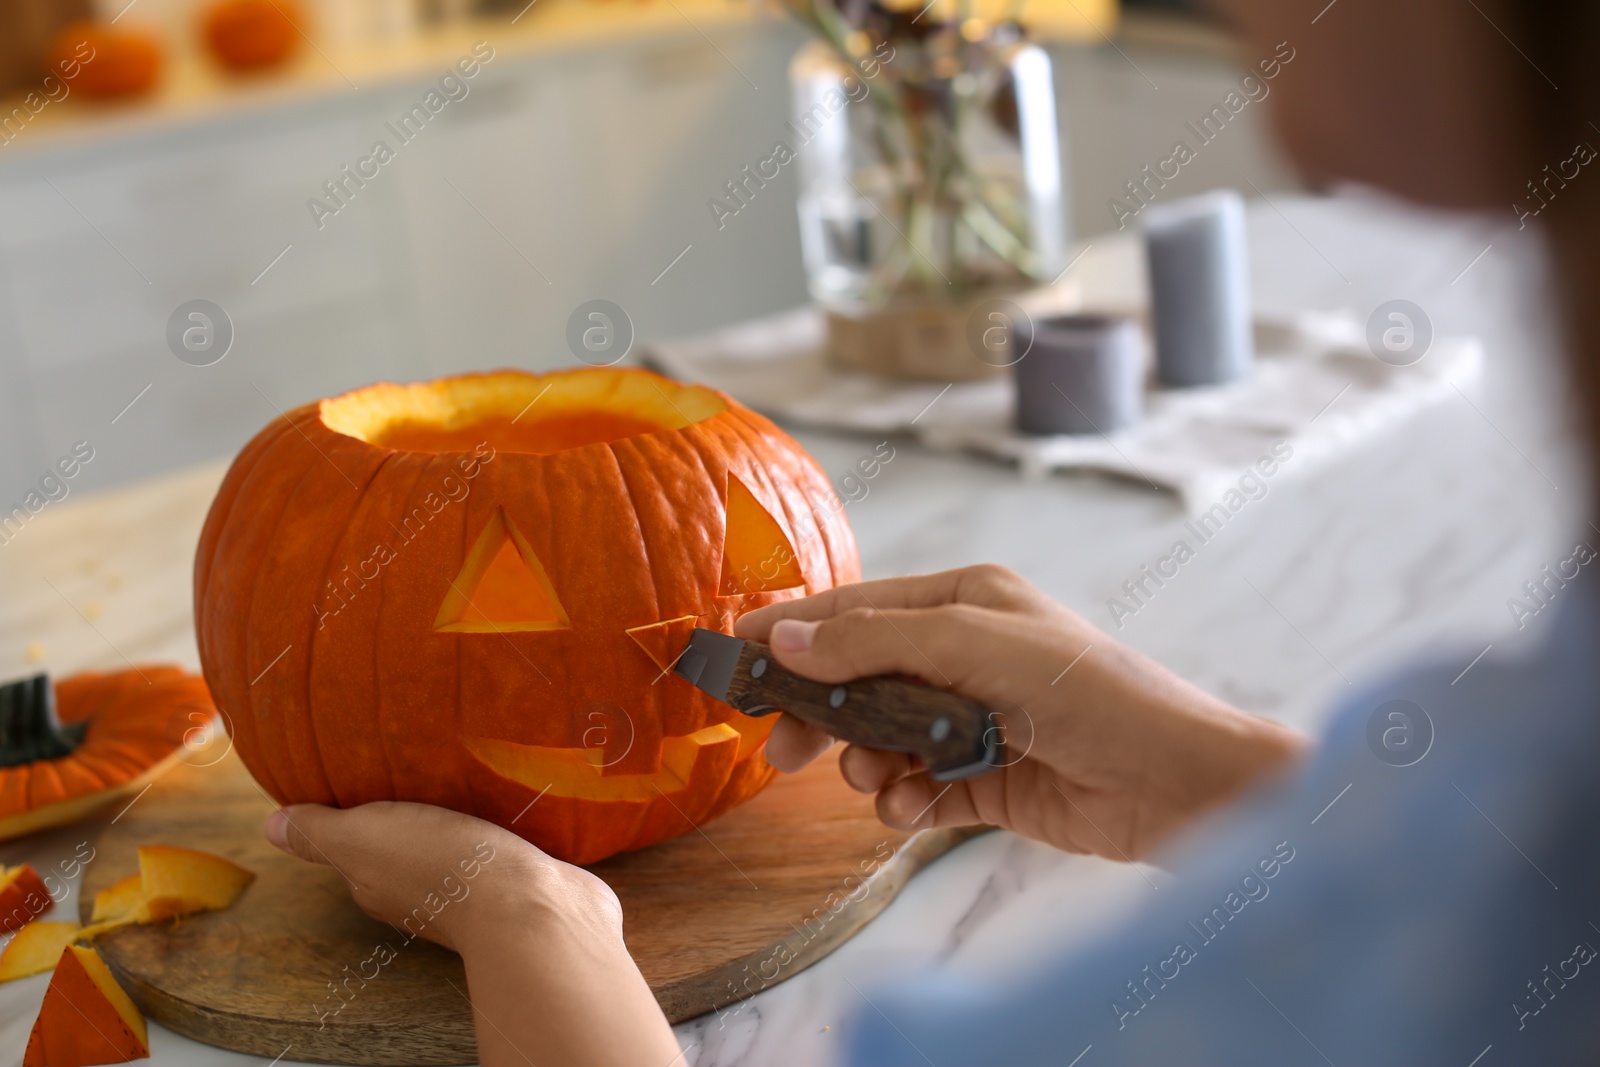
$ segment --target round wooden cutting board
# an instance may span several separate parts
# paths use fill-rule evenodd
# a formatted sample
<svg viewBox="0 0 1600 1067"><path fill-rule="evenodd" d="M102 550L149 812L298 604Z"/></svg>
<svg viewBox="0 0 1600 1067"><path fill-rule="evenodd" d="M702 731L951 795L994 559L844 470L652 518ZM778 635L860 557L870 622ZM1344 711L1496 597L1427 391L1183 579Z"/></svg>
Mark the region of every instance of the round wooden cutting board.
<svg viewBox="0 0 1600 1067"><path fill-rule="evenodd" d="M338 873L279 853L261 837L262 820L275 807L232 753L211 766L176 766L102 833L82 887L85 922L94 893L137 870L137 846L161 843L214 851L259 875L234 907L165 925L117 929L96 940L100 953L147 1015L172 1030L208 1044L269 1057L344 1064L446 1065L477 1062L472 1014L460 957L422 940L411 941L357 909ZM676 839L592 867L615 889L624 908L626 941L668 1018L679 1022L759 992L826 956L880 912L916 871L976 831L927 830L908 837L877 822L871 801L843 784L832 753L798 775L784 776L742 807Z"/></svg>

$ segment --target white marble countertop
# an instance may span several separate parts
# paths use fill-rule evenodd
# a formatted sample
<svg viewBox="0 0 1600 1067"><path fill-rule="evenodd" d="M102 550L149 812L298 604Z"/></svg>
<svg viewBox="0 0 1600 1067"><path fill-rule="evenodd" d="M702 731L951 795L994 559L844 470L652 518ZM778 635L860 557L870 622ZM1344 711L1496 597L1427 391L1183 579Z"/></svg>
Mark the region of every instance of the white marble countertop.
<svg viewBox="0 0 1600 1067"><path fill-rule="evenodd" d="M1576 461L1573 422L1555 382L1554 320L1542 303L1544 267L1531 231L1418 215L1363 198L1257 204L1251 216L1257 302L1273 310L1352 308L1363 316L1394 297L1421 304L1439 332L1479 335L1489 361L1483 385L1308 479L1282 483L1244 510L1116 635L1239 706L1311 729L1352 680L1441 640L1457 647L1463 665L1514 627L1505 600L1571 544L1588 510ZM946 965L977 976L1012 972L1106 929L1168 875L1059 853L997 832L970 842L923 872L879 918L831 957L742 1005L677 1027L693 1067L829 1064L852 1017L866 1006L856 991L891 975ZM849 510L869 577L928 571L984 560L1008 564L1102 627L1114 628L1106 602L1139 567L1167 553L1185 518L1174 497L1088 474L1026 483L1011 468L898 443L895 457ZM216 464L117 492L51 504L0 555L0 678L44 666L56 673L158 658L197 667L190 604L190 566L197 532L222 467ZM1142 295L1135 244L1122 238L1097 242L1074 268L1091 300L1123 305ZM42 976L0 987L0 1047L19 1058L48 979ZM91 822L0 846L0 861L51 865L99 829ZM206 1048L152 1025L152 1064L222 1065L267 1062ZM827 470L841 477L875 441L803 432L799 435Z"/></svg>

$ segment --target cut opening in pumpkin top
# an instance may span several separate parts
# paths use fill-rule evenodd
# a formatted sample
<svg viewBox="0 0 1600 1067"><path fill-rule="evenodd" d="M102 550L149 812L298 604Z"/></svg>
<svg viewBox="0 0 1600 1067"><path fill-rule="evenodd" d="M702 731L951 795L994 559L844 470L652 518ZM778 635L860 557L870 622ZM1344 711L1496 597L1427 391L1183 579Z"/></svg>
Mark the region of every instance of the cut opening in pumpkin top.
<svg viewBox="0 0 1600 1067"><path fill-rule="evenodd" d="M540 376L511 372L464 376L408 385L381 383L321 402L322 422L334 431L381 447L428 453L470 451L485 443L500 452L547 454L664 430L681 429L726 411L726 403L708 388L677 383L644 371L616 368L589 368Z"/></svg>

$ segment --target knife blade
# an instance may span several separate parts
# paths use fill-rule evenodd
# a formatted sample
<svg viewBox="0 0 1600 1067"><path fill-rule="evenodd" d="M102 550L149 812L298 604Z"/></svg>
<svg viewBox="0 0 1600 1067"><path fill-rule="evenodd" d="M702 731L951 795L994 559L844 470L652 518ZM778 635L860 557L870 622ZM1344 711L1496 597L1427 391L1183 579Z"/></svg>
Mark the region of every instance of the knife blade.
<svg viewBox="0 0 1600 1067"><path fill-rule="evenodd" d="M808 680L780 666L767 645L696 627L673 672L715 699L753 717L786 711L844 741L873 748L912 753L920 758L937 781L953 781L1001 766L1002 734L989 709L975 701L920 683L880 675L837 685Z"/></svg>

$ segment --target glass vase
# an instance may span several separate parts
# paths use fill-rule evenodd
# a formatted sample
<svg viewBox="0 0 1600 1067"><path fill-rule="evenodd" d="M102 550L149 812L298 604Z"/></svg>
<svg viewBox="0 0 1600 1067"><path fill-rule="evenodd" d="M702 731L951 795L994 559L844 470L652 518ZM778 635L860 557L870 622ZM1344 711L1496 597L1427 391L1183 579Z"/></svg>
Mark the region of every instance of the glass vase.
<svg viewBox="0 0 1600 1067"><path fill-rule="evenodd" d="M811 297L828 313L831 356L841 364L899 377L954 380L991 374L1005 364L976 356L967 336L968 319L985 303L1051 282L1062 270L1068 239L1051 63L1045 51L1019 38L960 45L941 54L901 47L851 59L828 41L812 41L795 55L790 66L802 249Z"/></svg>

